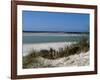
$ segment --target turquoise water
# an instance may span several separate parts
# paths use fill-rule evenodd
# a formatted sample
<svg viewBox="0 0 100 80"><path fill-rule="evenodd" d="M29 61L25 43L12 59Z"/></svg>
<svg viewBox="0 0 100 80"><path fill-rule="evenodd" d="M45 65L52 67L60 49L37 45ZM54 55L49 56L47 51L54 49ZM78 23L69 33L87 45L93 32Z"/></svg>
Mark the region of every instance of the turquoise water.
<svg viewBox="0 0 100 80"><path fill-rule="evenodd" d="M66 33L62 34L56 34L58 33L54 34L49 34L49 33L47 34L41 33L42 34L38 33L40 34L36 33L26 33L28 34L23 34L23 43L25 44L38 43L42 43L55 42L76 42L83 38L85 35L85 37L89 37L89 35L87 34L83 35L85 34L64 34Z"/></svg>

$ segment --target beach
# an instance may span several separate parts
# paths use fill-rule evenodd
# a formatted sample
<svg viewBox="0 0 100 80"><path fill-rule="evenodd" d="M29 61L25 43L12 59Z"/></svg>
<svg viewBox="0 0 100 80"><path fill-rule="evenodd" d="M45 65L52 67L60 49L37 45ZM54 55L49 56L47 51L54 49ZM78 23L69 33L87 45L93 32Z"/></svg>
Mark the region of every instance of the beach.
<svg viewBox="0 0 100 80"><path fill-rule="evenodd" d="M58 50L60 48L65 48L63 47L68 46L76 42L51 42L49 43L45 43L31 44L23 44L23 56L25 56L29 54L32 50L36 50L39 51L43 49L50 50L48 49L52 48L56 50Z"/></svg>
<svg viewBox="0 0 100 80"><path fill-rule="evenodd" d="M89 54L90 56L89 51L85 52L81 52L77 54L76 52L76 54L68 53L73 55L65 56L53 59L46 58L41 56L37 56L36 58L31 58L31 59L29 57L28 61L30 59L31 60L32 59L33 61L28 65L26 66L29 68L36 68L51 67L57 67L72 66L85 66L89 65L89 58L90 60L89 56ZM43 50L50 50L50 48L51 48L57 51L58 50L61 48L67 47L68 46L72 46L70 45L77 43L75 42L53 42L49 43L45 43L31 44L23 44L23 55L24 57L28 55L34 50L38 51ZM37 62L34 62L35 61Z"/></svg>

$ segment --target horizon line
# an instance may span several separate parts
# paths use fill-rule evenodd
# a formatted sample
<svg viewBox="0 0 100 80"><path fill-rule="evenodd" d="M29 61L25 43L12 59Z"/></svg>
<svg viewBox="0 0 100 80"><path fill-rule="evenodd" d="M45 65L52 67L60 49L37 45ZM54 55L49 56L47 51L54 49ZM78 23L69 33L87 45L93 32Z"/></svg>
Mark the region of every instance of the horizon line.
<svg viewBox="0 0 100 80"><path fill-rule="evenodd" d="M22 32L49 32L62 33L84 33L82 32L86 33L90 33L87 31L25 31L25 30Z"/></svg>

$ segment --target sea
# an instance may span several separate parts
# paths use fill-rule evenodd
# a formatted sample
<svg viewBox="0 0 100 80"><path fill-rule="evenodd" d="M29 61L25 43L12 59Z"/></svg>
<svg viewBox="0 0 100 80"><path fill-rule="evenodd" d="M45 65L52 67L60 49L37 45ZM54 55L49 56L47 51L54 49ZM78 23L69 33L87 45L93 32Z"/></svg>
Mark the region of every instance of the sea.
<svg viewBox="0 0 100 80"><path fill-rule="evenodd" d="M81 39L85 37L89 39L89 34L83 33L33 33L23 32L23 39L22 37L23 44L33 44L44 43L57 42L77 42L81 40Z"/></svg>

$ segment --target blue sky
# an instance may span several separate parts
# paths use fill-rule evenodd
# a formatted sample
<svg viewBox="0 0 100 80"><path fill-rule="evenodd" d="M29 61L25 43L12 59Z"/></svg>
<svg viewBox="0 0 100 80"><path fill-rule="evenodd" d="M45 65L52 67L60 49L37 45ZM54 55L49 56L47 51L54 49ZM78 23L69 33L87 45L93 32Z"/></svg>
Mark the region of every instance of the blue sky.
<svg viewBox="0 0 100 80"><path fill-rule="evenodd" d="M80 13L82 14L76 13L67 13L51 12L35 11L23 11L22 14L22 18L23 30L26 31L57 31L72 32L89 32L89 14L84 14Z"/></svg>

